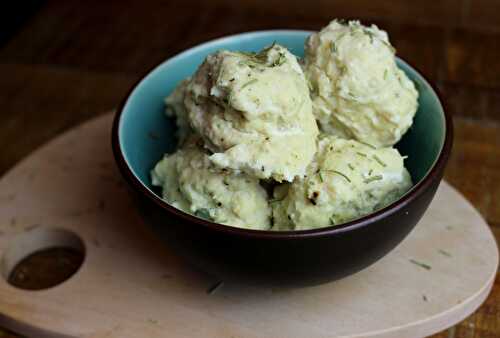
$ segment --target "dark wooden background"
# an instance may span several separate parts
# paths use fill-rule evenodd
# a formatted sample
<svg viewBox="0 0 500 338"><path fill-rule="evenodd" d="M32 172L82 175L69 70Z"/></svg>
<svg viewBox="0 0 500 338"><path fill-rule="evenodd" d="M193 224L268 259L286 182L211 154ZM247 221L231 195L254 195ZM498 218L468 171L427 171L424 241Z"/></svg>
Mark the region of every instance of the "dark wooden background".
<svg viewBox="0 0 500 338"><path fill-rule="evenodd" d="M462 192L480 211L487 220L496 237L500 241L500 80L500 0L381 0L312 0L296 1L274 0L222 0L204 1L184 0L177 1L24 1L20 4L2 5L0 13L0 175L37 147L58 134L90 118L115 108L131 85L152 66L184 49L206 40L238 32L277 28L318 29L334 18L359 18L366 23L375 23L387 31L400 56L414 65L441 90L449 111L453 114L456 131L455 145L445 178ZM452 329L433 336L433 338L487 338L500 337L500 282L497 278L493 292L480 310ZM0 337L17 337L1 330Z"/></svg>

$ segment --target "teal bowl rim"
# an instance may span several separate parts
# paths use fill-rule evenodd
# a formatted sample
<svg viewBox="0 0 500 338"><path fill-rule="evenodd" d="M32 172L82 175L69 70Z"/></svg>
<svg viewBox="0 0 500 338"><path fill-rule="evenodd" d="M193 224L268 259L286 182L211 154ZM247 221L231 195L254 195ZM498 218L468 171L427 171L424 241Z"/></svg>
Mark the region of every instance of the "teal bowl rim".
<svg viewBox="0 0 500 338"><path fill-rule="evenodd" d="M430 89L432 94L436 97L443 114L445 138L437 158L425 176L404 195L399 199L387 206L372 213L342 224L338 225L306 230L277 231L267 230L255 230L235 227L202 219L180 210L170 205L142 183L129 166L121 148L120 134L121 118L130 97L139 86L153 73L160 67L175 60L185 57L212 44L234 39L242 40L251 39L257 36L275 34L287 35L310 34L314 31L285 29L266 30L241 33L213 39L190 48L162 62L151 69L132 86L120 104L115 114L112 129L112 147L115 160L122 175L129 185L143 196L167 212L182 218L186 221L218 231L233 235L266 239L290 239L318 237L346 232L371 225L401 210L429 189L435 180L440 180L451 151L453 140L453 124L451 116L448 112L439 92L417 69L398 57L399 62L403 63L411 69L421 78L421 82Z"/></svg>

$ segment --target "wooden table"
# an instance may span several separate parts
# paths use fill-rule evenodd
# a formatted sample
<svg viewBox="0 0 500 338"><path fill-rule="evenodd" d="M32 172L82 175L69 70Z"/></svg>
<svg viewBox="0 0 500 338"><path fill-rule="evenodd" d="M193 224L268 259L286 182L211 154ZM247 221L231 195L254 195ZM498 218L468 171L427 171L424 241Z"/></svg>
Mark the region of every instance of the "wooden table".
<svg viewBox="0 0 500 338"><path fill-rule="evenodd" d="M375 2L368 0L310 0L306 2L277 0L207 1L183 0L180 4L172 1L151 1L147 3L136 1L79 2L75 1L23 1L24 8L7 9L0 19L10 25L0 33L0 102L2 121L0 127L0 175L38 146L63 131L100 113L115 108L130 86L150 67L188 47L208 39L243 31L278 28L318 29L334 17L361 18L365 23L373 22L388 31L399 55L421 70L442 92L449 111L453 114L456 132L454 149L446 173L446 179L463 193L480 211L487 220L496 237L500 241L500 204L495 197L500 194L500 56L497 42L500 37L499 2L492 0L438 0L418 1L387 0ZM449 331L436 334L433 338L500 337L500 283L498 279L486 303L473 315ZM0 330L0 337L17 337L13 334Z"/></svg>

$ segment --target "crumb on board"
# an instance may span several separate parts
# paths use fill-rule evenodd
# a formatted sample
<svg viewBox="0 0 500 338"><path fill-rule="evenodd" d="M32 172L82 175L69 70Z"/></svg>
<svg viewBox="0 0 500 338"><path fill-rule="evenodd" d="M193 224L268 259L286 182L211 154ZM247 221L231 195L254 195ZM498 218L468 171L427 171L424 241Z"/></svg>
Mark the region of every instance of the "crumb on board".
<svg viewBox="0 0 500 338"><path fill-rule="evenodd" d="M431 266L425 263L420 262L414 259L409 259L410 262L418 266L427 270L431 270L432 268Z"/></svg>

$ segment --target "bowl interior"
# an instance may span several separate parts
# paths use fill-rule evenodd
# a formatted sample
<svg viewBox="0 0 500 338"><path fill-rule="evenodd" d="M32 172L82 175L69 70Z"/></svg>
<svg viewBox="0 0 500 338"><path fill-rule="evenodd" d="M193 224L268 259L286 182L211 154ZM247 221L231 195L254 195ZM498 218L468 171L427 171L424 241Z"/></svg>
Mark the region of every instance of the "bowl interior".
<svg viewBox="0 0 500 338"><path fill-rule="evenodd" d="M164 116L164 98L174 89L178 82L192 74L208 54L220 49L248 51L257 51L271 44L275 41L287 47L291 52L300 57L304 54L304 42L311 32L303 31L264 31L237 35L208 42L188 50L162 63L147 75L133 90L124 105L118 127L120 147L124 157L134 175L151 191L150 171L163 154L174 150L176 144L174 135L175 127L174 121ZM423 77L402 60L398 59L398 65L415 84L419 93L419 106L413 125L396 146L403 155L407 155L406 165L415 184L421 181L430 170L437 159L444 144L445 136L445 120L443 108L435 92Z"/></svg>

